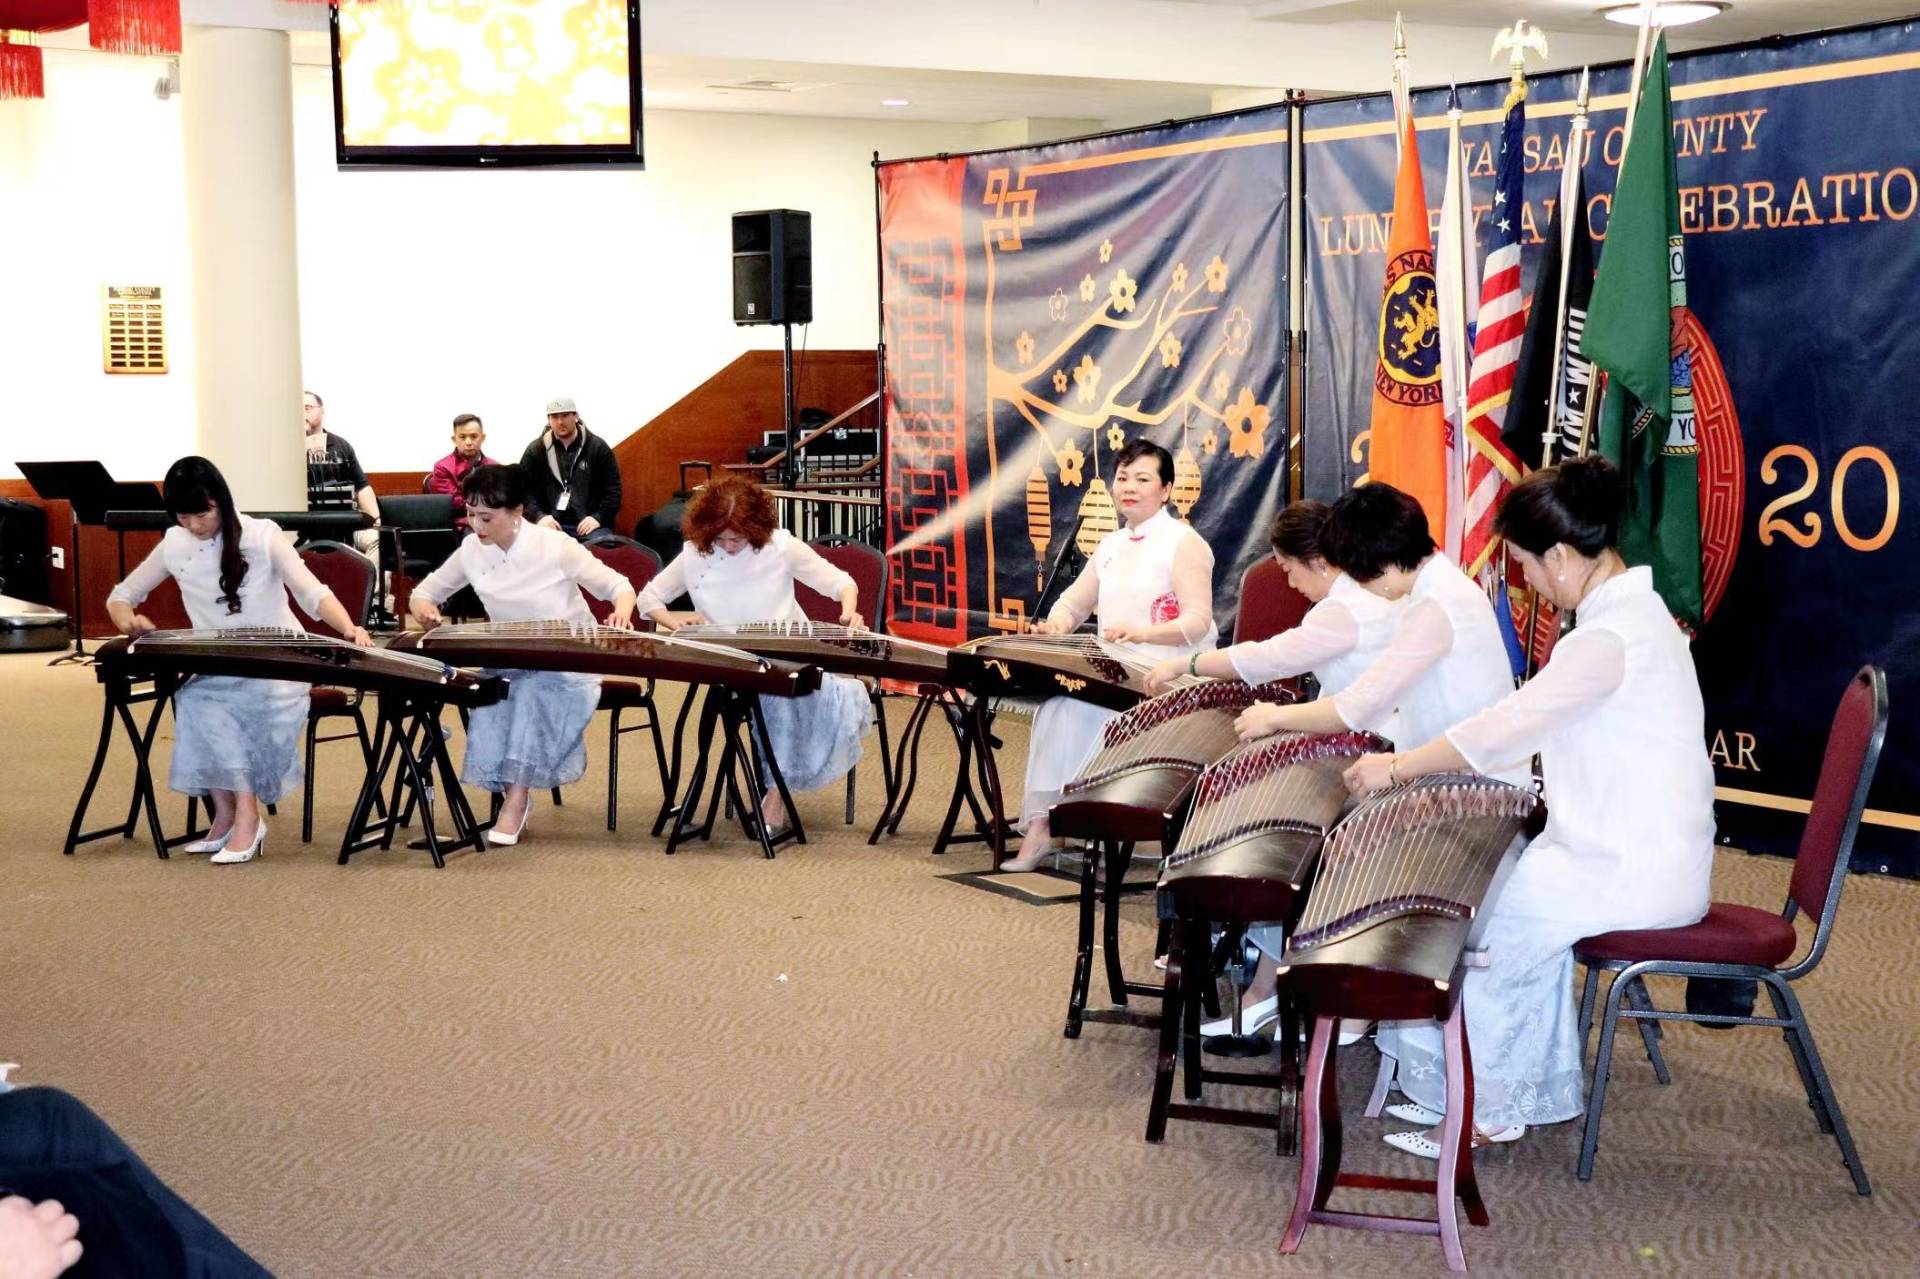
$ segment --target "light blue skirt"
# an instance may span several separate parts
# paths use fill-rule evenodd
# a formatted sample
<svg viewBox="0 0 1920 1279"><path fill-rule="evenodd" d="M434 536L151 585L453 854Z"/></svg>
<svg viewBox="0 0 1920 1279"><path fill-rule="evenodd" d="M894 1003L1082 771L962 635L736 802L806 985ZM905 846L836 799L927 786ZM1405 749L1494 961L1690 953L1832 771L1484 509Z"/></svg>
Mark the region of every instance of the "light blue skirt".
<svg viewBox="0 0 1920 1279"><path fill-rule="evenodd" d="M862 739L872 722L872 708L867 689L860 681L846 676L827 675L818 691L798 698L762 697L760 703L773 753L790 792L812 791L843 777L858 764L863 754Z"/></svg>
<svg viewBox="0 0 1920 1279"><path fill-rule="evenodd" d="M309 685L300 682L202 675L187 680L174 695L175 734L169 772L169 788L181 794L204 797L214 790L254 794L262 803L276 803L301 780L299 745L309 710Z"/></svg>
<svg viewBox="0 0 1920 1279"><path fill-rule="evenodd" d="M599 677L565 672L506 670L489 672L508 680L509 696L497 703L472 711L461 772L461 781L499 793L512 784L541 790L574 782L582 777L588 764L583 735L597 708L600 694Z"/></svg>

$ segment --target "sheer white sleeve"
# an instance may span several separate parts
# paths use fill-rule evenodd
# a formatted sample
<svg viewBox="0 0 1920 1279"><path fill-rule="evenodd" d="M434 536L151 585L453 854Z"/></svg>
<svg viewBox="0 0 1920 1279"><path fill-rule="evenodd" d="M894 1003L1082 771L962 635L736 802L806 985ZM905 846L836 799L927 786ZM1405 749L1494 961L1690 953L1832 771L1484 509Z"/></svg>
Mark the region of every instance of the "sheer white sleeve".
<svg viewBox="0 0 1920 1279"><path fill-rule="evenodd" d="M690 543L684 545L680 553L646 584L638 596L635 611L638 616L646 617L657 611L665 609L686 592L687 565L698 552Z"/></svg>
<svg viewBox="0 0 1920 1279"><path fill-rule="evenodd" d="M1096 559L1090 558L1084 569L1070 586L1063 592L1049 611L1048 619L1062 624L1067 631L1072 631L1091 616L1098 602L1099 574Z"/></svg>
<svg viewBox="0 0 1920 1279"><path fill-rule="evenodd" d="M1492 706L1446 731L1445 736L1476 771L1485 774L1525 763L1538 753L1544 742L1617 691L1625 675L1625 645L1617 633L1594 629L1574 632L1556 646L1547 665L1527 683Z"/></svg>
<svg viewBox="0 0 1920 1279"><path fill-rule="evenodd" d="M627 578L593 555L583 544L570 540L562 546L563 566L569 577L579 586L600 600L612 602L622 590L631 592L633 587Z"/></svg>
<svg viewBox="0 0 1920 1279"><path fill-rule="evenodd" d="M782 555L784 562L794 578L829 599L838 602L844 591L857 585L851 575L834 565L819 554L811 545L797 537L783 539Z"/></svg>
<svg viewBox="0 0 1920 1279"><path fill-rule="evenodd" d="M1179 609L1176 620L1182 640L1193 645L1206 638L1213 626L1212 583L1214 556L1210 545L1196 533L1184 538L1176 550L1172 565L1172 583Z"/></svg>
<svg viewBox="0 0 1920 1279"><path fill-rule="evenodd" d="M1452 624L1440 602L1427 598L1411 608L1397 630L1389 647L1360 677L1334 698L1333 706L1348 727L1359 730L1377 729L1384 723L1408 690L1451 650L1454 638Z"/></svg>
<svg viewBox="0 0 1920 1279"><path fill-rule="evenodd" d="M164 557L164 537L128 576L114 587L107 598L109 602L121 602L137 607L169 576Z"/></svg>
<svg viewBox="0 0 1920 1279"><path fill-rule="evenodd" d="M269 524L269 535L263 540L273 567L295 600L310 618L318 618L321 601L332 594L330 589L314 574L300 555L282 534L278 526Z"/></svg>
<svg viewBox="0 0 1920 1279"><path fill-rule="evenodd" d="M470 583L465 569L461 550L457 548L447 559L413 587L413 593L422 597L437 607Z"/></svg>
<svg viewBox="0 0 1920 1279"><path fill-rule="evenodd" d="M1263 640L1234 645L1225 651L1240 679L1249 684L1262 684L1307 673L1353 650L1359 644L1359 626L1350 609L1336 600L1322 600L1311 608L1297 627Z"/></svg>

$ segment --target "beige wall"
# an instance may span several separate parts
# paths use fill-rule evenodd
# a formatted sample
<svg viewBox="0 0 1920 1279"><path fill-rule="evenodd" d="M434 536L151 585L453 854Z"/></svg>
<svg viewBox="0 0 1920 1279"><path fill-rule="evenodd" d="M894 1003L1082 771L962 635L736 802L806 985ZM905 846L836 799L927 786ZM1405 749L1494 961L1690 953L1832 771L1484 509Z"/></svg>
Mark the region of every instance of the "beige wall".
<svg viewBox="0 0 1920 1279"><path fill-rule="evenodd" d="M779 329L737 329L731 322L729 215L736 210L793 206L813 213L816 320L804 339L817 349L871 345L876 328L871 158L971 148L985 135L979 127L725 114L648 112L646 171L339 171L333 163L330 82L324 68L294 68L294 112L304 382L326 396L330 425L352 439L370 470L422 469L443 453L454 413L481 413L496 452L516 452L536 430L549 395L574 394L588 420L617 437L652 416L746 347L779 345ZM194 400L191 307L181 171L180 101L154 98L163 61L47 50L47 99L0 104L0 478L17 476L14 460L98 456L123 477L155 477L190 444ZM107 283L162 285L169 305L170 373L155 378L101 373L99 289ZM262 432L299 430L293 404L282 423L261 423Z"/></svg>

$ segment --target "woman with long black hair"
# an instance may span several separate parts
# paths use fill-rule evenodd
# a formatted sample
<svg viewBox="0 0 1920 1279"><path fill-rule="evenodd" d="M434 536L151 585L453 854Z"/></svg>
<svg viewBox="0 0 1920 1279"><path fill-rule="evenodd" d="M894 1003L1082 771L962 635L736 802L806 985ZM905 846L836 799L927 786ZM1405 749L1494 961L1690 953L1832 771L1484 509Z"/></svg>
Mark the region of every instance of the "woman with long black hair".
<svg viewBox="0 0 1920 1279"><path fill-rule="evenodd" d="M194 629L277 628L302 630L289 604L289 591L306 611L358 645L372 647L372 640L309 569L275 523L238 514L225 478L208 459L189 455L170 466L162 486L166 508L175 521L152 552L109 595L106 607L119 632L134 637L157 628L136 609L164 579L174 577ZM202 675L187 680L174 696L175 736L168 785L177 792L207 799L214 815L207 838L185 845L189 853L212 853L215 864L246 863L262 851L266 834L261 806L278 802L300 778L298 743L307 719L309 685L299 682Z"/></svg>

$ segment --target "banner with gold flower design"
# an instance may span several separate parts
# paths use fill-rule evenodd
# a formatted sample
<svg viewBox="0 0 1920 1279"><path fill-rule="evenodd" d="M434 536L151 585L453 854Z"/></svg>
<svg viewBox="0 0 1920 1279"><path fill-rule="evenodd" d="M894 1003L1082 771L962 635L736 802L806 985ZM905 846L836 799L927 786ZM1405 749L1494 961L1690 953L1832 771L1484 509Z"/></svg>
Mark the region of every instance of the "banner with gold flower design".
<svg viewBox="0 0 1920 1279"><path fill-rule="evenodd" d="M1114 454L1136 437L1163 444L1176 458L1173 506L1215 549L1215 615L1231 619L1242 569L1265 551L1267 526L1284 497L1288 136L1286 110L1270 108L1088 140L880 166L887 393L887 545L894 562L890 619L901 634L951 642L1026 623L1065 538L1085 553L1117 525L1109 485Z"/></svg>

